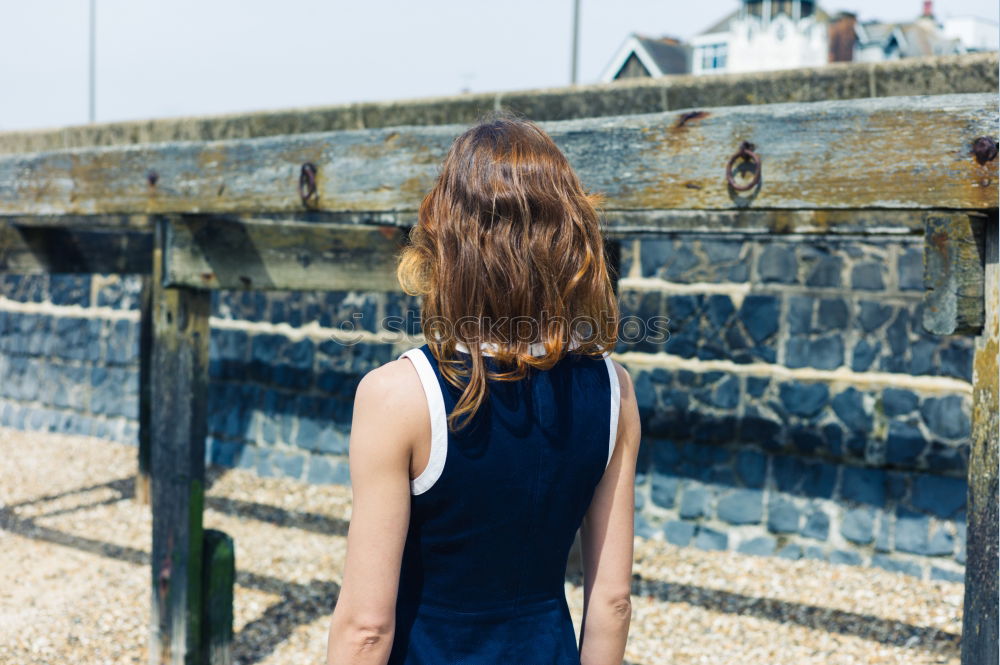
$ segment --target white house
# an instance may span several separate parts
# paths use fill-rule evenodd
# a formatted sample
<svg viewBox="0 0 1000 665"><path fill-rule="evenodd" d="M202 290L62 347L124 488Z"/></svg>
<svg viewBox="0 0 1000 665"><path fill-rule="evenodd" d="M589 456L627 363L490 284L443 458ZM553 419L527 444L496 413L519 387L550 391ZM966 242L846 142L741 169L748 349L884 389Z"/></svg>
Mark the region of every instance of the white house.
<svg viewBox="0 0 1000 665"><path fill-rule="evenodd" d="M722 20L691 39L692 51L691 74L707 74L725 72L741 72L817 66L827 64L827 24L830 17L811 0L743 0L740 7Z"/></svg>
<svg viewBox="0 0 1000 665"><path fill-rule="evenodd" d="M609 81L638 76L654 76L676 73L702 74L749 71L821 65L827 63L827 14L817 7L813 0L741 0L740 6L686 44L670 38L655 39L632 34L624 43L603 73L602 80ZM680 60L678 53L686 53L685 70L677 69Z"/></svg>
<svg viewBox="0 0 1000 665"><path fill-rule="evenodd" d="M943 24L934 17L931 0L923 0L923 12L916 20L900 23L873 21L859 22L854 14L841 12L832 17L812 0L740 0L738 8L684 44L675 38L653 38L632 34L620 48L602 75L602 81L688 72L699 75L822 66L830 62L849 61L873 62L928 55L940 55L997 49L998 32L996 23L975 17L948 18Z"/></svg>

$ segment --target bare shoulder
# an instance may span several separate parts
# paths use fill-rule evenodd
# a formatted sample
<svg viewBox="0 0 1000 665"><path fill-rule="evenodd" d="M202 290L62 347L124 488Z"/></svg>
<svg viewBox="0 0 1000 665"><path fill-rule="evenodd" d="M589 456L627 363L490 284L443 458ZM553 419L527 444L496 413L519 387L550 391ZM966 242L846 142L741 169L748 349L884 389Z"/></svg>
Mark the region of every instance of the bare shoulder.
<svg viewBox="0 0 1000 665"><path fill-rule="evenodd" d="M641 427L637 399L633 382L629 372L620 364L616 360L612 362L618 376L620 391L620 401L618 431L619 440L630 444L638 441Z"/></svg>
<svg viewBox="0 0 1000 665"><path fill-rule="evenodd" d="M368 398L401 400L403 402L411 401L417 403L423 398L420 380L413 363L408 358L399 358L384 364L370 371L363 376L358 386L358 393L356 399Z"/></svg>
<svg viewBox="0 0 1000 665"><path fill-rule="evenodd" d="M352 429L360 428L364 432L370 427L376 428L382 440L393 439L411 441L416 434L429 427L429 418L426 399L416 368L408 358L401 358L386 363L366 373L358 384L354 405L354 422Z"/></svg>
<svg viewBox="0 0 1000 665"><path fill-rule="evenodd" d="M634 386L630 375L626 368L616 361L611 360L617 374L621 392L621 398L623 401L627 399L631 400L635 400L634 390Z"/></svg>

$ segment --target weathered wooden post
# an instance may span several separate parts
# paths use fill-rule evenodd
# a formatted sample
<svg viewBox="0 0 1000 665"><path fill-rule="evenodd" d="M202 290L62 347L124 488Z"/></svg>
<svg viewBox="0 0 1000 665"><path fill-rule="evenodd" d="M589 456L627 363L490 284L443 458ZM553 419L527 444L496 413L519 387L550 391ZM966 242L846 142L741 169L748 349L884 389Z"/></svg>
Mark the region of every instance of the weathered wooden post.
<svg viewBox="0 0 1000 665"><path fill-rule="evenodd" d="M162 278L162 269L157 261L151 268L151 275L142 276L140 300L139 345L138 453L138 466L135 482L134 495L137 502L148 505L150 501L151 441L151 411L152 407L151 386L151 366L153 343L153 283L159 283Z"/></svg>
<svg viewBox="0 0 1000 665"><path fill-rule="evenodd" d="M1000 534L998 519L998 408L998 371L997 354L1000 347L1000 273L997 266L997 212L986 215L954 213L929 215L925 221L925 283L927 290L924 327L934 334L977 334L973 372L973 413L968 478L965 593L962 646L962 665L996 665L1000 656L998 649L998 538Z"/></svg>
<svg viewBox="0 0 1000 665"><path fill-rule="evenodd" d="M997 665L1000 654L998 574L998 539L1000 532L998 517L998 408L998 350L1000 346L1000 274L997 263L997 213L995 209L988 214L936 213L925 217L924 276L926 291L923 326L930 332L943 335L962 334L976 335L973 375L973 407L968 476L965 593L963 618L962 665Z"/></svg>
<svg viewBox="0 0 1000 665"><path fill-rule="evenodd" d="M1000 424L1000 398L998 394L998 353L1000 349L1000 267L998 263L998 220L995 211L986 225L984 237L985 306L982 332L976 340L973 373L973 411L969 470L967 550L962 645L962 665L996 665L1000 660L1000 641L998 579L998 539L1000 535L998 508L998 428Z"/></svg>
<svg viewBox="0 0 1000 665"><path fill-rule="evenodd" d="M149 658L151 665L197 665L201 660L203 581L203 511L209 335L210 291L189 287L163 288L159 279L152 281L153 327L151 370L151 409L152 591L151 639ZM155 219L153 265L159 265L163 257L163 241L169 220L163 217Z"/></svg>

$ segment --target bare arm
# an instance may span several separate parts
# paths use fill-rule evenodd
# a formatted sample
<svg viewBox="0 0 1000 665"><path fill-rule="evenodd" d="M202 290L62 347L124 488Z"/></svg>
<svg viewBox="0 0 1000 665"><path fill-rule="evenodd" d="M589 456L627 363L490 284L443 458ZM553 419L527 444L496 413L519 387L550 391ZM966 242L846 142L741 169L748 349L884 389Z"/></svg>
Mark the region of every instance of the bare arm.
<svg viewBox="0 0 1000 665"><path fill-rule="evenodd" d="M617 437L611 459L597 488L580 530L584 573L584 605L580 636L581 665L619 665L623 660L631 617L630 593L633 558L635 469L640 437L640 420L633 386L628 373L615 362L621 388L621 402Z"/></svg>
<svg viewBox="0 0 1000 665"><path fill-rule="evenodd" d="M430 436L430 421L418 376L407 358L388 363L366 375L357 388L349 449L349 459L353 501L342 586L331 620L326 659L327 665L385 665L390 653L395 631L395 609L402 556L410 514L409 466L415 436Z"/></svg>

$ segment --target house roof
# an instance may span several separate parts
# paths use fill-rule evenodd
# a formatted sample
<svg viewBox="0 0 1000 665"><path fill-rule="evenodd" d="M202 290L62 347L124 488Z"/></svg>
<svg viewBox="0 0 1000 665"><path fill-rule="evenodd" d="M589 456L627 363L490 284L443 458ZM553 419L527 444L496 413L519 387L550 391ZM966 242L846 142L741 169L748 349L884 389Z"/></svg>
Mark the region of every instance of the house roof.
<svg viewBox="0 0 1000 665"><path fill-rule="evenodd" d="M876 42L884 42L888 40L897 25L889 23L883 23L876 21L866 21L868 22L858 23L856 29L860 41L866 44Z"/></svg>
<svg viewBox="0 0 1000 665"><path fill-rule="evenodd" d="M964 51L959 39L946 37L935 22L922 19L916 21L904 23L884 23L873 21L858 24L857 29L858 38L861 46L880 46L887 51L894 41L902 57L913 57L960 53Z"/></svg>
<svg viewBox="0 0 1000 665"><path fill-rule="evenodd" d="M636 39L654 60L661 74L687 72L690 47L674 39L668 37L662 38L653 38L635 35Z"/></svg>
<svg viewBox="0 0 1000 665"><path fill-rule="evenodd" d="M714 24L697 34L702 35L724 32L729 32L733 21L739 17L741 11L740 9L736 9Z"/></svg>
<svg viewBox="0 0 1000 665"><path fill-rule="evenodd" d="M673 73L685 73L689 71L688 67L690 47L677 39L669 37L653 38L632 33L624 42L602 75L602 81L613 81L633 52L650 76L655 77Z"/></svg>
<svg viewBox="0 0 1000 665"><path fill-rule="evenodd" d="M739 18L742 9L738 8L704 30L697 34L702 35L729 32L734 21ZM813 16L815 20L821 23L825 23L830 21L830 15L824 10L816 4L814 10Z"/></svg>

